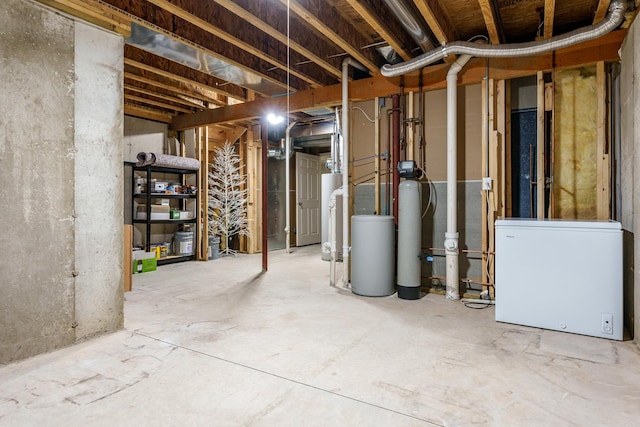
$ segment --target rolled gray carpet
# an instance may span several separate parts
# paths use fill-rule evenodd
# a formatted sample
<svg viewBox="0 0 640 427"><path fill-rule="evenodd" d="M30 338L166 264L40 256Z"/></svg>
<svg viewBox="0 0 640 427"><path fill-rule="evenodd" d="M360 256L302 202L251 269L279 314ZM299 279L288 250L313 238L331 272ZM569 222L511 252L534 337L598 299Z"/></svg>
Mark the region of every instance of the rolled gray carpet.
<svg viewBox="0 0 640 427"><path fill-rule="evenodd" d="M137 156L138 161L136 164L137 167L151 165L161 167L192 170L199 170L200 166L200 161L196 159L149 152L140 152Z"/></svg>

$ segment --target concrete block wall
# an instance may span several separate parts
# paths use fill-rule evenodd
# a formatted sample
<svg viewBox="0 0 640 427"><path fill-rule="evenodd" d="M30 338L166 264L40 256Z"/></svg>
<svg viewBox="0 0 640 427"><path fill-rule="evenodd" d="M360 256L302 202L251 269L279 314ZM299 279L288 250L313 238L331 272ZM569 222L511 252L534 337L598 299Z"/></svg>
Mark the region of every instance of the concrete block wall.
<svg viewBox="0 0 640 427"><path fill-rule="evenodd" d="M638 252L640 245L640 215L634 214L640 211L640 198L636 196L640 189L640 185L637 181L636 169L640 169L640 133L635 127L635 123L640 123L640 86L637 82L637 76L640 71L640 55L636 53L636 47L640 46L640 24L636 20L629 30L621 49L621 154L620 158L621 174L621 220L625 234L624 239L625 260L624 265L625 297L625 316L627 323L633 330L636 342L640 347L640 320L637 315L640 311L640 272L633 267L640 264L640 256Z"/></svg>
<svg viewBox="0 0 640 427"><path fill-rule="evenodd" d="M0 363L6 363L72 344L80 339L123 327L122 224L122 38L75 21L30 0L5 0L0 7L0 72L3 95L0 100L0 178L4 184L0 193L4 211L8 216L0 241L6 253L0 260Z"/></svg>
<svg viewBox="0 0 640 427"><path fill-rule="evenodd" d="M74 115L75 179L75 275L75 308L76 340L117 329L123 326L123 273L122 269L123 249L123 110L123 42L122 37L76 21L75 26L75 111Z"/></svg>

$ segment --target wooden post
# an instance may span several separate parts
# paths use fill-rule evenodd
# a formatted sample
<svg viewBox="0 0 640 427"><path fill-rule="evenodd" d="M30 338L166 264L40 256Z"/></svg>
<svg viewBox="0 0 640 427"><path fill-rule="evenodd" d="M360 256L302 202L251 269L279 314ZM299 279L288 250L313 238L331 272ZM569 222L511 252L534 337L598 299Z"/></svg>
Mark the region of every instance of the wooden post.
<svg viewBox="0 0 640 427"><path fill-rule="evenodd" d="M209 161L209 127L204 127L203 139L201 143L200 159L201 163L200 171L199 175L200 179L199 189L198 193L200 194L199 201L202 207L202 216L199 223L202 224L201 245L202 250L201 253L202 257L201 260L207 260L209 247L208 243L209 237L209 223L208 219L209 189L208 179Z"/></svg>
<svg viewBox="0 0 640 427"><path fill-rule="evenodd" d="M123 265L124 287L124 292L128 292L132 290L132 241L133 237L132 232L133 226L129 224L124 224L123 255Z"/></svg>
<svg viewBox="0 0 640 427"><path fill-rule="evenodd" d="M610 167L609 144L607 132L607 90L606 86L607 80L606 76L605 63L601 61L597 63L596 68L597 100L597 129L596 133L597 143L596 161L597 163L597 196L596 200L597 206L597 219L604 220L610 219L611 215L611 208Z"/></svg>
<svg viewBox="0 0 640 427"><path fill-rule="evenodd" d="M262 160L261 165L262 169L261 174L261 188L262 192L261 196L262 204L261 208L262 238L262 271L265 272L268 270L268 211L267 207L268 201L267 193L268 189L268 142L267 121L263 119L261 123L261 135L262 149L261 158Z"/></svg>
<svg viewBox="0 0 640 427"><path fill-rule="evenodd" d="M495 130L497 131L496 140L498 144L498 152L499 156L497 165L498 167L496 174L496 184L497 202L496 209L498 217L506 218L506 183L507 179L506 170L506 153L505 144L507 132L508 115L507 82L503 80L496 81L495 98L496 103L495 108Z"/></svg>
<svg viewBox="0 0 640 427"><path fill-rule="evenodd" d="M555 98L555 92L554 81L545 84L545 128L550 128L548 142L545 138L545 149L549 149L549 162L546 169L551 177L549 187L549 205L547 211L547 217L551 218L555 216L555 200L553 188L553 178L555 157L554 142L555 133L554 126L554 122L553 118L554 114ZM545 178L545 186L546 184L546 176Z"/></svg>
<svg viewBox="0 0 640 427"><path fill-rule="evenodd" d="M482 157L482 162L483 177L491 177L491 190L482 190L482 222L483 226L482 233L482 283L494 283L494 273L495 269L493 252L495 252L495 221L498 216L505 216L505 185L506 177L504 172L506 159L503 147L503 136L506 131L506 84L504 80L497 81L490 80L483 82L482 94L483 118ZM489 292L491 298L495 298L495 289L483 284L483 289Z"/></svg>
<svg viewBox="0 0 640 427"><path fill-rule="evenodd" d="M537 74L537 148L536 153L537 167L536 172L537 176L536 185L537 202L536 215L538 219L545 219L545 154L545 90L544 73L540 70Z"/></svg>
<svg viewBox="0 0 640 427"><path fill-rule="evenodd" d="M247 164L247 147L246 140L244 136L246 134L246 130L241 133L237 132L237 127L235 132L233 136L240 135L237 139L238 145L238 155L240 159L240 164L241 170L244 170L245 179L245 183L241 186L241 190L247 190L247 195L248 193ZM238 237L239 245L239 252L247 253L247 237L243 235Z"/></svg>
<svg viewBox="0 0 640 427"><path fill-rule="evenodd" d="M247 253L251 254L258 253L261 247L261 191L258 184L261 173L261 165L259 160L261 156L261 150L259 144L255 140L254 130L250 129L247 132L247 152L246 163L247 171L248 203L247 210L248 224L251 236L248 240L247 247Z"/></svg>
<svg viewBox="0 0 640 427"><path fill-rule="evenodd" d="M482 177L488 177L490 172L487 168L487 150L489 142L487 138L488 132L490 128L490 120L491 101L486 98L491 96L487 92L490 82L485 79L481 84L481 90L482 94L481 98L482 110L482 154L481 158L482 166ZM481 258L482 266L482 282L487 284L488 280L487 269L485 267L488 261L488 226L487 197L487 191L481 190L481 199L482 207L481 222L482 226L481 235L481 246L482 254ZM487 290L484 285L482 290ZM486 108L489 102L489 109Z"/></svg>
<svg viewBox="0 0 640 427"><path fill-rule="evenodd" d="M208 178L207 174L208 164L208 151L204 151L207 146L208 138L208 127L204 126L196 128L195 141L195 156L200 162L200 169L197 182L198 192L197 202L198 220L196 227L198 227L198 239L195 243L197 260L207 260L208 256L208 206L205 202L208 194Z"/></svg>

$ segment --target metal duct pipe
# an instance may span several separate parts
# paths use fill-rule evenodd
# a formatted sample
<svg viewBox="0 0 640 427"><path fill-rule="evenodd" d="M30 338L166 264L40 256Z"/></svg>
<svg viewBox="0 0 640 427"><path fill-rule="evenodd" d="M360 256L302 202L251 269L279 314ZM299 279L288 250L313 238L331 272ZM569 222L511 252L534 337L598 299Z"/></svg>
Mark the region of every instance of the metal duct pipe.
<svg viewBox="0 0 640 427"><path fill-rule="evenodd" d="M456 300L460 298L459 291L458 246L459 234L457 230L457 81L458 73L472 57L468 55L461 55L450 68L447 74L447 186L447 228L444 241L446 260L446 298L450 300Z"/></svg>
<svg viewBox="0 0 640 427"><path fill-rule="evenodd" d="M384 0L384 2L391 11L416 42L420 46L424 52L428 51L434 48L434 44L429 37L426 30L420 23L413 12L406 3L405 0Z"/></svg>
<svg viewBox="0 0 640 427"><path fill-rule="evenodd" d="M625 6L623 0L612 0L607 17L598 24L581 28L568 33L540 41L521 43L493 45L479 45L469 42L456 42L442 46L408 61L395 65L384 65L381 70L382 75L386 77L400 76L419 69L442 59L449 55L470 55L476 57L486 57L490 58L503 57L515 57L530 56L564 48L603 36L619 26L624 18Z"/></svg>
<svg viewBox="0 0 640 427"><path fill-rule="evenodd" d="M350 229L349 206L349 142L349 128L350 124L349 117L348 92L348 69L350 65L364 72L369 72L365 67L350 57L346 57L342 63L342 136L342 160L341 164L343 177L343 225L343 266L344 270L343 275L343 286L348 288L350 279L349 252L349 233Z"/></svg>

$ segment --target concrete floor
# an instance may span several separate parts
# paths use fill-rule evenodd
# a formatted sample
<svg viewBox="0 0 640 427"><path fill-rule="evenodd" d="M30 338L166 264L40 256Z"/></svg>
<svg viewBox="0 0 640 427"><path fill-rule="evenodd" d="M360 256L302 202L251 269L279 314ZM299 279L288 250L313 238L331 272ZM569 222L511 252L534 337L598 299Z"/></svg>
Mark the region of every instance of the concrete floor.
<svg viewBox="0 0 640 427"><path fill-rule="evenodd" d="M638 425L640 418L640 350L633 344L494 322L494 308L475 310L432 294L418 301L362 297L328 287L328 263L321 261L318 247L307 247L288 255L282 252L270 253L270 272L260 275L261 255L161 266L158 271L134 276L134 291L126 294L124 330L67 348L0 368L0 426L337 426L578 425Z"/></svg>

